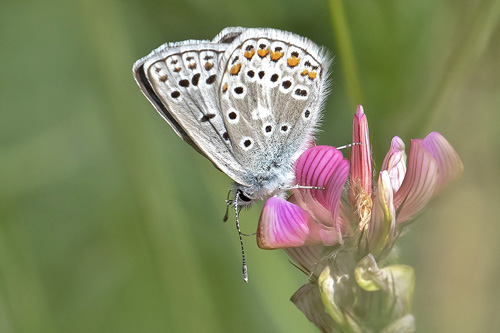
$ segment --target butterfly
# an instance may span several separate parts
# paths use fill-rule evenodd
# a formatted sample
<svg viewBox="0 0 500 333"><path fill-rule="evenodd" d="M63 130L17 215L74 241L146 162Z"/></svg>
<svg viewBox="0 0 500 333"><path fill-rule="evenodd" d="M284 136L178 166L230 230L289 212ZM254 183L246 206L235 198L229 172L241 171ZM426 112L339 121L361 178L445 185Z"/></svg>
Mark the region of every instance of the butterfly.
<svg viewBox="0 0 500 333"><path fill-rule="evenodd" d="M294 186L294 163L303 152L312 145L328 92L328 71L331 60L325 49L318 46L308 39L289 32L267 28L227 27L212 40L189 40L164 44L136 62L133 67L134 77L144 95L179 136L234 181L230 191L235 196L227 202L235 207L236 221L242 247L244 280L248 280L238 216L238 207L250 205L257 200L265 200L273 196L283 194Z"/></svg>

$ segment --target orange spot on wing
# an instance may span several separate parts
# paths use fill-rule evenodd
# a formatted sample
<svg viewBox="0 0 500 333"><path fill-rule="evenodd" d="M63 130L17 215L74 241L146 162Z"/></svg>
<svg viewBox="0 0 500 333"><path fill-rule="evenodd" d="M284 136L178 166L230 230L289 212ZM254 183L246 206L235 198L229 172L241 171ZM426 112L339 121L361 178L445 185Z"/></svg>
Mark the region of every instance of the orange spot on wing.
<svg viewBox="0 0 500 333"><path fill-rule="evenodd" d="M206 62L204 66L205 70L209 71L210 70L212 69L214 65L212 64L214 63Z"/></svg>
<svg viewBox="0 0 500 333"><path fill-rule="evenodd" d="M293 67L297 66L300 61L300 58L293 56L287 59L287 63L289 67Z"/></svg>
<svg viewBox="0 0 500 333"><path fill-rule="evenodd" d="M310 72L306 69L304 69L301 73L302 76L305 76Z"/></svg>
<svg viewBox="0 0 500 333"><path fill-rule="evenodd" d="M278 51L274 52L272 50L270 56L273 62L274 61L278 61L282 56L283 58L284 52Z"/></svg>
<svg viewBox="0 0 500 333"><path fill-rule="evenodd" d="M253 50L247 51L244 52L244 57L245 57L250 60L254 56L255 52L255 50L251 49Z"/></svg>
<svg viewBox="0 0 500 333"><path fill-rule="evenodd" d="M237 75L239 72L241 68L241 63L237 63L237 64L231 67L230 71L230 75Z"/></svg>
<svg viewBox="0 0 500 333"><path fill-rule="evenodd" d="M314 79L316 78L317 74L317 72L309 72L309 76L308 74L309 79L313 80Z"/></svg>
<svg viewBox="0 0 500 333"><path fill-rule="evenodd" d="M260 57L263 58L269 53L269 49L267 48L265 49L259 49L257 52Z"/></svg>
<svg viewBox="0 0 500 333"><path fill-rule="evenodd" d="M226 83L225 82L222 88L222 91L225 93L226 92L228 88L228 84Z"/></svg>

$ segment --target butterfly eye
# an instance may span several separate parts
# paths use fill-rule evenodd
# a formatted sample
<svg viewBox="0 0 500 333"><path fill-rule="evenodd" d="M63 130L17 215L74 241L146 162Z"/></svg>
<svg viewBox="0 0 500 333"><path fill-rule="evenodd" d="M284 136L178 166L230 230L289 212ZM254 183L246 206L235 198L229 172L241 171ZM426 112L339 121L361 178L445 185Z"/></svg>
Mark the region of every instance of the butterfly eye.
<svg viewBox="0 0 500 333"><path fill-rule="evenodd" d="M238 196L239 199L245 202L249 202L253 200L247 196L241 191L239 191Z"/></svg>

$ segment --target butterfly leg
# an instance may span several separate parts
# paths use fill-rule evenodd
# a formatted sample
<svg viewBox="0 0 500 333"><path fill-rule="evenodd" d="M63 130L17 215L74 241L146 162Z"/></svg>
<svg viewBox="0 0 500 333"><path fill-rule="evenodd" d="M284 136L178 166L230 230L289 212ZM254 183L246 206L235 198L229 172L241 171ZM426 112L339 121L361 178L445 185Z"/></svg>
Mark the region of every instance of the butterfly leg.
<svg viewBox="0 0 500 333"><path fill-rule="evenodd" d="M230 205L232 205L233 201L234 200L229 199L230 195L232 191L231 188L228 192L226 200L225 199L226 205L226 210L225 214L223 218L223 222L227 222L228 218L228 214Z"/></svg>
<svg viewBox="0 0 500 333"><path fill-rule="evenodd" d="M352 147L356 145L361 145L361 142L357 142L353 143L345 145L338 147L335 148L338 150L344 149Z"/></svg>
<svg viewBox="0 0 500 333"><path fill-rule="evenodd" d="M289 187L281 188L286 191L294 189L309 189L324 190L325 188L326 187L310 186L306 186L297 184Z"/></svg>

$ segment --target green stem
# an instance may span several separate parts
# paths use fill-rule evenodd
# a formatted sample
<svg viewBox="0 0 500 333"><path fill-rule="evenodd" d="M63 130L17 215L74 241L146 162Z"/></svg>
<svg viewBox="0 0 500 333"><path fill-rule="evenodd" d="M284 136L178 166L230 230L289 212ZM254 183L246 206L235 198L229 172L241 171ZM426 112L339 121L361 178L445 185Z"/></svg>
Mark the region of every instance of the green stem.
<svg viewBox="0 0 500 333"><path fill-rule="evenodd" d="M353 107L358 104L363 104L362 93L357 72L357 68L349 32L345 16L342 0L329 0L330 13L332 18L332 26L335 37L336 38L346 82L348 98L351 105Z"/></svg>

